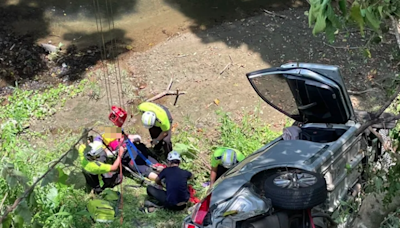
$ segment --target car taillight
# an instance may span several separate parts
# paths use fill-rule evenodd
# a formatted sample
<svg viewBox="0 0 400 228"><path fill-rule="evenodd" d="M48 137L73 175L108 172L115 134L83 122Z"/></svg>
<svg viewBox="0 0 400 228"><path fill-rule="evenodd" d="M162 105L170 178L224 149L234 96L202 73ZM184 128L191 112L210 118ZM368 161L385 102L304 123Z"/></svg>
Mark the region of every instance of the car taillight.
<svg viewBox="0 0 400 228"><path fill-rule="evenodd" d="M196 226L191 224L187 224L186 223L185 228L199 228Z"/></svg>
<svg viewBox="0 0 400 228"><path fill-rule="evenodd" d="M204 218L205 218L209 210L211 198L211 194L210 194L201 202L200 202L193 213L192 217L192 221L197 224L202 225L203 225Z"/></svg>

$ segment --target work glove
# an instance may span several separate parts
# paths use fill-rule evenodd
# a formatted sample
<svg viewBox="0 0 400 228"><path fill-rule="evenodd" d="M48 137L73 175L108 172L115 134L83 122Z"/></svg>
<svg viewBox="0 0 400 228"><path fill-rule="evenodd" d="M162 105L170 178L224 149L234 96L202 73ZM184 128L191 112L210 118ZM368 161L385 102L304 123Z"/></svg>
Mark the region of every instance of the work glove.
<svg viewBox="0 0 400 228"><path fill-rule="evenodd" d="M160 141L156 139L152 139L151 144L152 146L157 145Z"/></svg>

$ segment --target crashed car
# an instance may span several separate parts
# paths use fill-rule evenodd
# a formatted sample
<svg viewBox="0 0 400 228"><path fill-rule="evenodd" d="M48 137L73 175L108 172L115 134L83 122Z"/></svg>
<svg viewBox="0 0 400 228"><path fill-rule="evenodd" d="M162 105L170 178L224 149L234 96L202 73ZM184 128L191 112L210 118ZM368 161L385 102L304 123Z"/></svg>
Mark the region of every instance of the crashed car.
<svg viewBox="0 0 400 228"><path fill-rule="evenodd" d="M289 63L277 68L259 70L246 75L253 88L262 99L277 110L299 123L300 131L297 139L285 140L281 136L264 146L230 169L217 181L204 199L196 205L191 215L185 218L182 227L187 228L248 228L269 227L273 228L328 227L333 222L330 216L338 208L341 201L346 199L354 186L367 177L365 173L367 164L378 159L382 151L382 145L375 135L368 131L358 132L362 123L372 118L369 113L354 110L338 67L329 65L302 63ZM373 125L374 130L389 129L395 126L394 122Z"/></svg>

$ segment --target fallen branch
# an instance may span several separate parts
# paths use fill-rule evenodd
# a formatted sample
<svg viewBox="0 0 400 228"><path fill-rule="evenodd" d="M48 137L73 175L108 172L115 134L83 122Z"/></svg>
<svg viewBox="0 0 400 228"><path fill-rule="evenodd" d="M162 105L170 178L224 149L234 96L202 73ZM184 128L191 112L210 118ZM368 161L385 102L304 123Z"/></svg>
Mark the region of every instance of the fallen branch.
<svg viewBox="0 0 400 228"><path fill-rule="evenodd" d="M269 15L276 17L281 17L279 18L286 19L287 17L287 16L274 13L274 12L269 11L265 9L263 9L263 13L264 12Z"/></svg>
<svg viewBox="0 0 400 228"><path fill-rule="evenodd" d="M4 203L8 195L8 193L7 191L4 197L1 202L0 206L0 210L2 210Z"/></svg>
<svg viewBox="0 0 400 228"><path fill-rule="evenodd" d="M395 120L399 120L400 118L400 114L385 118L381 118L377 117L370 120L366 122L362 125L360 127L357 131L356 134L357 135L363 132L369 127L374 124L379 123L390 122Z"/></svg>
<svg viewBox="0 0 400 228"><path fill-rule="evenodd" d="M178 91L172 91L170 90L172 86L173 82L173 79L171 78L170 82L165 91L158 94L154 96L153 97L146 100L147 102L151 102L159 99L165 96L172 95L174 95L178 97L180 95L186 94L186 91L182 91L176 90ZM176 98L174 105L176 105L177 100Z"/></svg>
<svg viewBox="0 0 400 228"><path fill-rule="evenodd" d="M329 47L336 49L348 49L346 50L354 49L358 49L362 47L357 47L343 46L335 46L328 44L324 42L323 43L323 44Z"/></svg>
<svg viewBox="0 0 400 228"><path fill-rule="evenodd" d="M230 55L229 54L230 61L231 62L227 64L220 73L221 76L227 69L228 69L233 65L233 61Z"/></svg>
<svg viewBox="0 0 400 228"><path fill-rule="evenodd" d="M375 90L373 87L372 89L368 89L363 91L357 91L347 90L348 94L351 95L360 95L368 92L375 91Z"/></svg>
<svg viewBox="0 0 400 228"><path fill-rule="evenodd" d="M60 158L51 165L48 170L33 183L31 187L30 187L23 193L21 197L20 197L16 200L15 201L12 206L8 207L7 209L2 215L0 219L0 225L6 219L9 213L13 212L24 199L28 197L31 192L33 191L37 184L41 181L47 176L49 172L53 170L57 164L58 164L68 155L71 150L68 150L67 152L63 154ZM87 137L89 131L86 128L85 130L81 137L71 148L74 148L83 138ZM85 142L87 141L86 139Z"/></svg>

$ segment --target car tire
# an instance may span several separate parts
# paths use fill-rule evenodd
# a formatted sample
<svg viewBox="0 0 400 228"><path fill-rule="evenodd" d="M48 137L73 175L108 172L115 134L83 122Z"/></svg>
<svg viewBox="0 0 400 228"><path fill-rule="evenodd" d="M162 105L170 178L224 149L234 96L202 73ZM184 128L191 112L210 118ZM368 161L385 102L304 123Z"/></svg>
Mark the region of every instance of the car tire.
<svg viewBox="0 0 400 228"><path fill-rule="evenodd" d="M309 209L321 204L325 202L327 198L327 189L326 182L324 178L321 174L316 173L302 170L290 170L292 171L275 173L267 178L264 183L264 187L265 197L271 199L273 206L279 208L289 210L298 210ZM285 179L287 177L295 174L293 173L297 173L301 177L297 183L301 183L303 186L297 187L278 186L278 182L282 180L282 176L286 184L287 183L296 183ZM307 177L309 179L303 179ZM308 180L308 183L304 182Z"/></svg>

